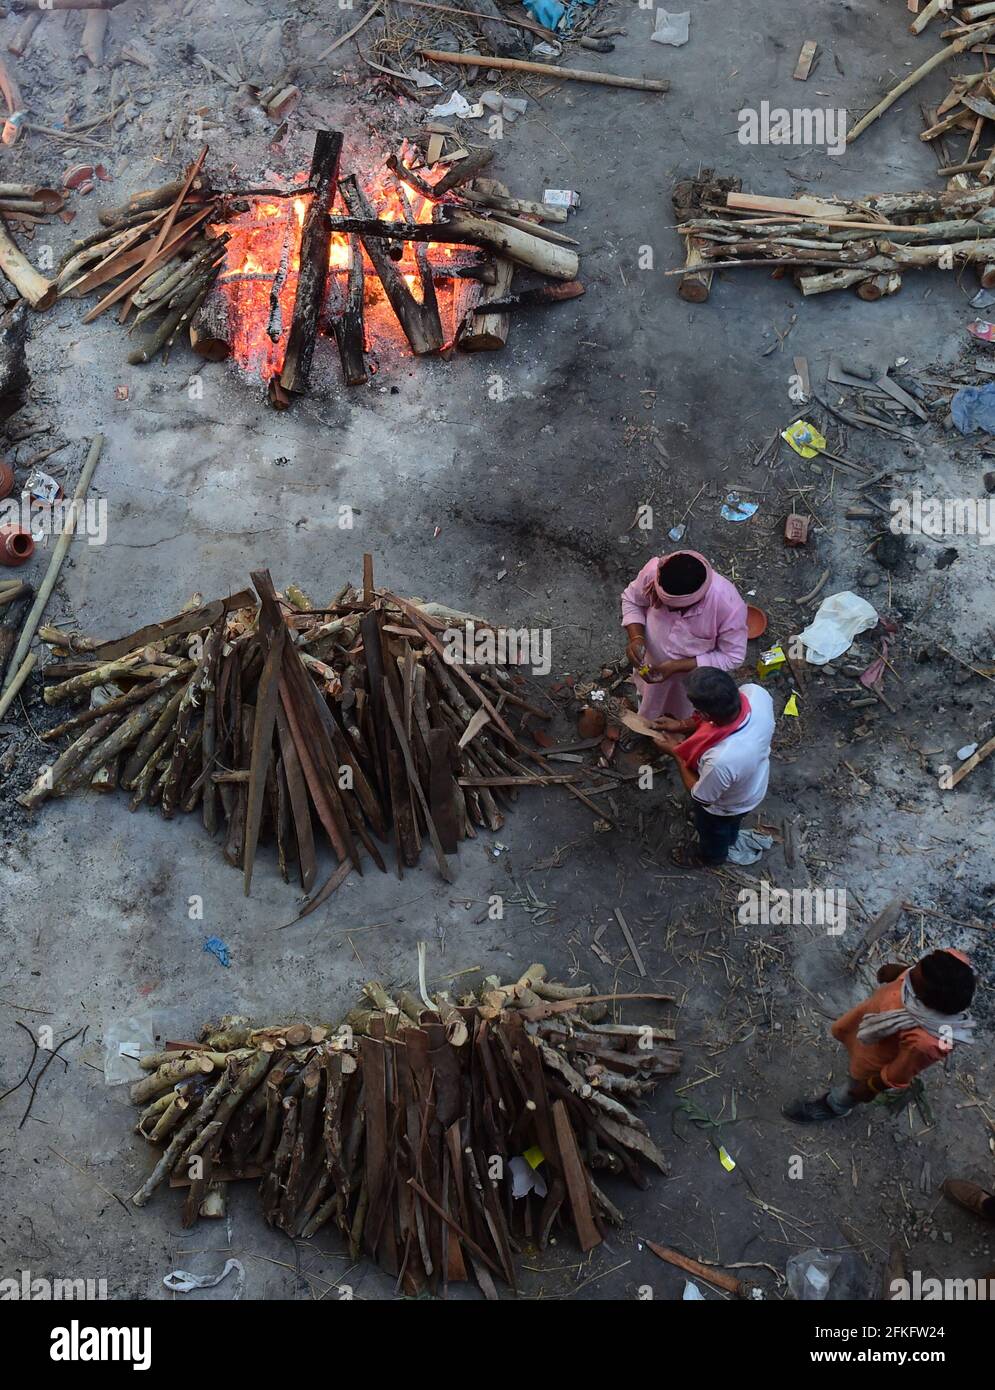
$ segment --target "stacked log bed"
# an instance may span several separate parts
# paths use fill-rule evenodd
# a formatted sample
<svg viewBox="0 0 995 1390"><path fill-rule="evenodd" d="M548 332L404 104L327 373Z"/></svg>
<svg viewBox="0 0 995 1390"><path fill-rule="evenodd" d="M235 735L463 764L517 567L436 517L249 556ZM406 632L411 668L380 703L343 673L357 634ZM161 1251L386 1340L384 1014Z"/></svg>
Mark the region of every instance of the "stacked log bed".
<svg viewBox="0 0 995 1390"><path fill-rule="evenodd" d="M306 906L305 914L320 905L366 857L387 871L380 843L392 839L397 875L416 864L427 839L444 880L454 877L449 857L478 826L497 831L519 787L561 784L598 815L604 812L574 783L593 772L559 772L516 735L508 721L513 717L550 717L517 694L513 677L500 665L467 667L450 657L440 638L450 625L420 604L373 588L372 561L367 557L362 590L342 589L336 599L320 609L292 586L279 597L266 570L253 575L255 589L197 606L111 642L42 629L40 634L60 656L46 668L45 702L52 705L101 697L44 735L48 741L70 738L55 762L44 766L20 804L32 811L49 798L89 788L129 792L131 808L155 806L166 819L197 812L231 864L241 869L248 894L260 837L274 844L285 881L296 862L303 891L310 893L317 877L317 846L323 833L339 865Z"/></svg>
<svg viewBox="0 0 995 1390"><path fill-rule="evenodd" d="M336 1029L303 1021L255 1029L244 1017L228 1017L194 1042L168 1043L163 1051L140 1059L148 1075L132 1087L131 1100L143 1108L135 1129L162 1153L131 1201L143 1207L164 1180L187 1188L181 1223L187 1228L201 1215L222 1215L228 1180L256 1178L266 1222L294 1237L308 1239L327 1226L341 1234L355 1260L365 1253L397 1280L397 1289L411 1295L474 1278L488 1297L497 1297L496 1280L515 1288L514 1256L527 1246L544 1249L555 1232L569 1230L584 1252L597 1246L622 1216L595 1180L594 1173L618 1173L647 1188L646 1164L667 1173L667 1163L635 1109L662 1077L676 1073L681 1061L671 1028L608 1022L605 998L667 999L666 995L595 996L589 987L548 982L544 965L532 965L515 983L502 986L494 976L457 1003L447 993L426 996L423 968L418 996L369 982L363 1003ZM539 1179L525 1195L513 1196L515 1168Z"/></svg>
<svg viewBox="0 0 995 1390"><path fill-rule="evenodd" d="M805 197L781 198L726 192L722 205L705 201L697 215L683 219L678 228L688 248L687 269L667 273L682 276L679 293L697 301L707 298L714 270L766 266L779 278L789 274L806 296L852 287L860 297L871 301L898 292L909 269L936 268L951 273L973 264L984 286L995 284L995 186L976 189L872 195L859 200L830 200Z"/></svg>

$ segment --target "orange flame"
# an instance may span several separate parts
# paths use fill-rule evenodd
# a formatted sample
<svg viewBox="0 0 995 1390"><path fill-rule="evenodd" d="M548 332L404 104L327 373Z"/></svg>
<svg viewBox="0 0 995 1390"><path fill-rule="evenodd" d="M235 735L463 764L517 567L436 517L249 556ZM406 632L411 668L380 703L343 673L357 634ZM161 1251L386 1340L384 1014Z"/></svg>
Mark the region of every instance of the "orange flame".
<svg viewBox="0 0 995 1390"><path fill-rule="evenodd" d="M293 310L300 265L300 242L310 197L302 195L280 200L261 198L251 203L248 211L230 220L225 228L230 238L219 284L228 301L233 356L243 370L267 380L281 370ZM365 290L364 313L368 349L379 359L410 355L410 348L364 249ZM375 181L370 198L380 209L378 217L387 222L412 220L424 225L432 221L432 202L406 185L407 207L394 181ZM333 232L329 253L328 312L343 303L352 259L348 235ZM417 299L424 297L414 245L407 242L397 269ZM451 260L457 248L447 243L428 243L426 249L430 264ZM453 301L452 281L436 286L443 322L447 324Z"/></svg>

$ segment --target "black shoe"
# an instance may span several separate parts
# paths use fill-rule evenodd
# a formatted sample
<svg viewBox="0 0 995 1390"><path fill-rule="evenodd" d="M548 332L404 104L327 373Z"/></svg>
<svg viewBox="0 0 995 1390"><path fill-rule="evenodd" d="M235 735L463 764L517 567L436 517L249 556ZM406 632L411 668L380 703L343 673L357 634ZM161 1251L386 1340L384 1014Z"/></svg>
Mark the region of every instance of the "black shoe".
<svg viewBox="0 0 995 1390"><path fill-rule="evenodd" d="M786 1118L799 1123L808 1123L819 1122L839 1118L838 1114L828 1105L828 1094L812 1100L799 1099L788 1103L782 1107L782 1113Z"/></svg>

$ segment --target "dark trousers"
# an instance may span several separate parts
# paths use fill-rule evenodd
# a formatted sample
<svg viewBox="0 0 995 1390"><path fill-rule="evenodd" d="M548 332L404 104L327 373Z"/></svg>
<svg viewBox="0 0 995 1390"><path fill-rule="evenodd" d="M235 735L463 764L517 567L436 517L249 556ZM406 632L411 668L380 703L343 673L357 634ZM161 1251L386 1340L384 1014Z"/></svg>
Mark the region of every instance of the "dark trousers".
<svg viewBox="0 0 995 1390"><path fill-rule="evenodd" d="M698 834L701 858L708 866L716 866L726 862L728 858L728 851L737 838L745 815L721 816L712 814L697 803L694 807L694 823Z"/></svg>

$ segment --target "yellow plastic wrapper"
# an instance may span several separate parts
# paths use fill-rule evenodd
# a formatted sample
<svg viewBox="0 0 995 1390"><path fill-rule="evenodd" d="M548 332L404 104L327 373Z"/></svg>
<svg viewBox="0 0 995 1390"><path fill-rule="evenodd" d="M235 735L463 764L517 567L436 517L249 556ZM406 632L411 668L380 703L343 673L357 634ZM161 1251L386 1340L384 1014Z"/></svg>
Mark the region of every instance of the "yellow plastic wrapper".
<svg viewBox="0 0 995 1390"><path fill-rule="evenodd" d="M797 696L795 692L792 692L782 711L783 715L799 717L800 713L797 702Z"/></svg>
<svg viewBox="0 0 995 1390"><path fill-rule="evenodd" d="M826 439L812 424L804 420L797 420L781 432L781 436L797 454L806 458L816 457L826 446Z"/></svg>
<svg viewBox="0 0 995 1390"><path fill-rule="evenodd" d="M720 1146L718 1152L721 1164L727 1172L731 1172L737 1166L734 1160L729 1154L724 1146Z"/></svg>

